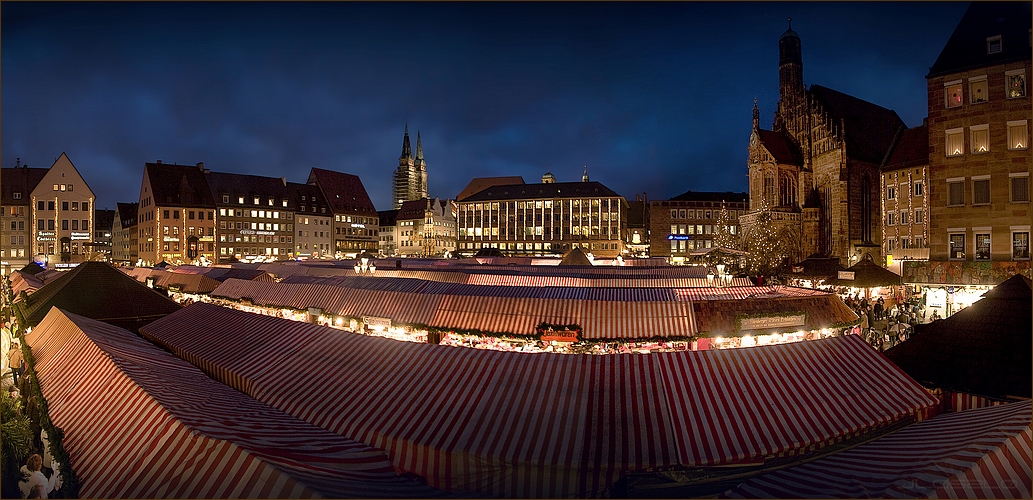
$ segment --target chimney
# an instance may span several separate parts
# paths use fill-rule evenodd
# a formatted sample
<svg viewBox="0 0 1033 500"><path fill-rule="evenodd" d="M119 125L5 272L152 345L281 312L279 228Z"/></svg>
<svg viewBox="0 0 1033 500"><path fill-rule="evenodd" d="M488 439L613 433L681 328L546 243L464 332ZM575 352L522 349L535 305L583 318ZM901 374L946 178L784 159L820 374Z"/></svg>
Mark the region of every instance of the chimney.
<svg viewBox="0 0 1033 500"><path fill-rule="evenodd" d="M198 161L197 166L201 172L205 173L209 173L210 171L206 169L203 162L199 162Z"/></svg>
<svg viewBox="0 0 1033 500"><path fill-rule="evenodd" d="M281 180L284 186L287 186L287 182L286 177L281 177Z"/></svg>
<svg viewBox="0 0 1033 500"><path fill-rule="evenodd" d="M162 160L160 159L159 158L156 162L156 164L160 165L162 164Z"/></svg>
<svg viewBox="0 0 1033 500"><path fill-rule="evenodd" d="M16 168L22 165L20 163L20 158L16 158Z"/></svg>

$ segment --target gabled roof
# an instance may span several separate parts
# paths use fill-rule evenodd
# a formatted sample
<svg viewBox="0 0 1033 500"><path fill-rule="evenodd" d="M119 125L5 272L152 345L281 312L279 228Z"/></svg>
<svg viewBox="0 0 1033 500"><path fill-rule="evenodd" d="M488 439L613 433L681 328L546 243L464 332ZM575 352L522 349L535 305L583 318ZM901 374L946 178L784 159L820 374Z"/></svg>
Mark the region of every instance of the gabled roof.
<svg viewBox="0 0 1033 500"><path fill-rule="evenodd" d="M470 183L457 195L456 200L463 201L467 198L483 190L493 186L504 185L525 184L521 176L504 176L502 177L480 177L472 179Z"/></svg>
<svg viewBox="0 0 1033 500"><path fill-rule="evenodd" d="M929 141L927 124L917 127L901 131L893 149L882 168L885 171L929 165Z"/></svg>
<svg viewBox="0 0 1033 500"><path fill-rule="evenodd" d="M329 200L331 208L336 215L353 214L376 215L376 210L358 176L314 167L311 170L308 183L319 186L325 198Z"/></svg>
<svg viewBox="0 0 1033 500"><path fill-rule="evenodd" d="M829 279L824 283L827 285L844 286L849 286L861 288L867 288L883 286L896 286L901 284L901 276L894 273L874 262L870 254L866 254L860 261L846 270L854 273L854 279L850 280L842 280L835 276Z"/></svg>
<svg viewBox="0 0 1033 500"><path fill-rule="evenodd" d="M541 184L525 184L495 185L482 190L466 198L463 202L514 200L536 198L571 198L594 197L619 197L620 195L595 180L587 182L572 182Z"/></svg>
<svg viewBox="0 0 1033 500"><path fill-rule="evenodd" d="M736 203L746 203L749 199L748 193L722 192L698 192L690 190L671 198L670 201L703 201Z"/></svg>
<svg viewBox="0 0 1033 500"><path fill-rule="evenodd" d="M428 206L428 198L422 198L417 200L404 201L396 216L396 220L405 220L422 219L425 217Z"/></svg>
<svg viewBox="0 0 1033 500"><path fill-rule="evenodd" d="M143 325L180 309L180 305L155 291L148 288L109 264L98 262L84 262L51 281L30 295L19 306L28 325L35 325L41 321L53 306L64 310L134 331Z"/></svg>
<svg viewBox="0 0 1033 500"><path fill-rule="evenodd" d="M191 166L161 163L146 163L145 168L150 185L154 206L173 206L199 208L216 208L202 165Z"/></svg>
<svg viewBox="0 0 1033 500"><path fill-rule="evenodd" d="M2 206L30 205L31 201L30 195L47 173L48 169L42 168L14 167L16 168L4 168L0 169L0 178L2 178ZM15 192L20 193L20 199L15 200L13 196Z"/></svg>
<svg viewBox="0 0 1033 500"><path fill-rule="evenodd" d="M809 92L825 109L832 124L838 127L841 119L844 124L846 146L847 158L880 165L888 152L899 129L906 126L896 112L852 96L818 85L811 85Z"/></svg>
<svg viewBox="0 0 1033 500"><path fill-rule="evenodd" d="M782 133L768 130L758 129L758 137L761 144L768 150L778 163L787 165L802 166L803 162L802 155L798 147L794 144Z"/></svg>
<svg viewBox="0 0 1033 500"><path fill-rule="evenodd" d="M1029 355L1033 346L1030 279L1016 274L985 294L981 300L947 318L916 327L913 335L909 339L886 351L886 356L913 378L929 386L992 398L1016 397L1033 398L1033 379L1029 376L1033 368L1033 358Z"/></svg>
<svg viewBox="0 0 1033 500"><path fill-rule="evenodd" d="M288 208L293 211L327 216L332 218L333 212L328 203L328 199L324 197L322 192L317 185L287 182L288 198ZM306 211L300 211L302 204L306 207ZM326 213L321 212L323 207L329 209Z"/></svg>
<svg viewBox="0 0 1033 500"><path fill-rule="evenodd" d="M399 209L392 210L378 211L379 220L379 224L381 228L391 227L395 226L397 218L399 211Z"/></svg>
<svg viewBox="0 0 1033 500"><path fill-rule="evenodd" d="M647 226L648 204L645 200L628 200L627 219L627 224L629 228L641 228Z"/></svg>
<svg viewBox="0 0 1033 500"><path fill-rule="evenodd" d="M558 265L563 266L591 266L593 265L591 261L587 256L582 248L573 248L563 257Z"/></svg>
<svg viewBox="0 0 1033 500"><path fill-rule="evenodd" d="M209 172L205 174L211 191L211 195L217 205L223 206L222 195L229 195L229 205L240 206L238 196L244 196L244 206L256 206L253 199L257 196L259 200L258 206L280 210L284 209L283 200L288 198L288 191L285 179L280 178L233 173L215 172ZM273 204L268 204L271 197Z"/></svg>
<svg viewBox="0 0 1033 500"><path fill-rule="evenodd" d="M928 78L959 72L965 70L1002 64L1013 61L1030 60L1031 56L1029 36L1031 14L1031 2L983 2L972 2L929 71ZM987 38L1001 35L1001 52L988 55Z"/></svg>
<svg viewBox="0 0 1033 500"><path fill-rule="evenodd" d="M100 209L95 211L94 226L96 230L112 229L115 215L115 210L106 210Z"/></svg>
<svg viewBox="0 0 1033 500"><path fill-rule="evenodd" d="M137 224L137 218L139 203L137 202L133 202L131 203L117 203L116 208L117 216L120 221L123 228L130 227Z"/></svg>

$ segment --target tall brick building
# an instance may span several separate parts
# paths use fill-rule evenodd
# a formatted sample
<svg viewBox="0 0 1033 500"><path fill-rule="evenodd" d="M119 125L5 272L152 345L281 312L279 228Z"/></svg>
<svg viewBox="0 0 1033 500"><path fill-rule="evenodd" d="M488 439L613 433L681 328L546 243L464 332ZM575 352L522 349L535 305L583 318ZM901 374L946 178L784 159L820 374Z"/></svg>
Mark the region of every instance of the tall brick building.
<svg viewBox="0 0 1033 500"><path fill-rule="evenodd" d="M843 265L855 264L866 252L880 259L881 234L880 215L880 167L899 130L906 128L896 112L819 85L804 86L800 36L790 28L779 39L779 64L780 98L771 131L759 127L759 110L755 104L749 151L749 205L752 212L739 219L748 246L751 231L756 229L759 210L769 209L794 262L814 253L838 257Z"/></svg>
<svg viewBox="0 0 1033 500"><path fill-rule="evenodd" d="M1029 125L1032 115L1029 84L1031 65L1031 5L1027 2L973 2L965 14L927 75L928 86L930 195L930 261L983 262L1020 262L1028 270L1030 223L1030 177Z"/></svg>

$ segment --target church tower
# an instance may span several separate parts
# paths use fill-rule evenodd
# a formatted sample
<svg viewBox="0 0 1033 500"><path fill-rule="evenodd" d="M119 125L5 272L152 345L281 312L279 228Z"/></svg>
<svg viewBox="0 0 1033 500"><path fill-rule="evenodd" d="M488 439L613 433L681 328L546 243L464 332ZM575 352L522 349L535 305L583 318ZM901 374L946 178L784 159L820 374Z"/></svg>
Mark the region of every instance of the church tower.
<svg viewBox="0 0 1033 500"><path fill-rule="evenodd" d="M414 166L414 180L415 188L414 199L428 198L428 190L426 164L423 153L421 136L418 130L417 148Z"/></svg>
<svg viewBox="0 0 1033 500"><path fill-rule="evenodd" d="M394 208L400 208L403 202L411 199L410 195L411 173L415 167L415 160L412 155L407 124L406 125L403 140L402 152L399 158L399 165L394 175L393 186L393 202Z"/></svg>
<svg viewBox="0 0 1033 500"><path fill-rule="evenodd" d="M792 30L790 18L788 30L779 38L779 84L780 96L773 130L778 131L782 130L786 131L795 144L805 153L805 161L809 159L809 112L803 78L801 42L799 35Z"/></svg>

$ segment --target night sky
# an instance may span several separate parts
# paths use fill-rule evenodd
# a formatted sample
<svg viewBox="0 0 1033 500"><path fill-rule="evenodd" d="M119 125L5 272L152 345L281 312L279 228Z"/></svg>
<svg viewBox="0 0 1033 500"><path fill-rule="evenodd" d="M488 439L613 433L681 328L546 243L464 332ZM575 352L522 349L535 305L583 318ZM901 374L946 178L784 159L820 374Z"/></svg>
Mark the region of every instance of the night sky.
<svg viewBox="0 0 1033 500"><path fill-rule="evenodd" d="M431 196L453 198L473 177L515 175L536 183L548 169L561 181L578 181L586 164L591 178L630 198L645 191L650 199L665 199L688 190L745 191L747 146L754 97L760 106L762 127L770 128L778 95L777 43L790 18L802 41L805 84L821 84L897 111L908 126L920 125L927 112L925 75L967 7L965 3L59 3L0 3L2 80L2 165L12 168L16 157L33 167L48 167L65 151L96 194L98 209L138 199L144 162L204 163L211 170L272 176L304 183L312 166L359 175L378 210L390 209L391 181L401 150L403 129L408 122L414 150L417 130L422 133Z"/></svg>

